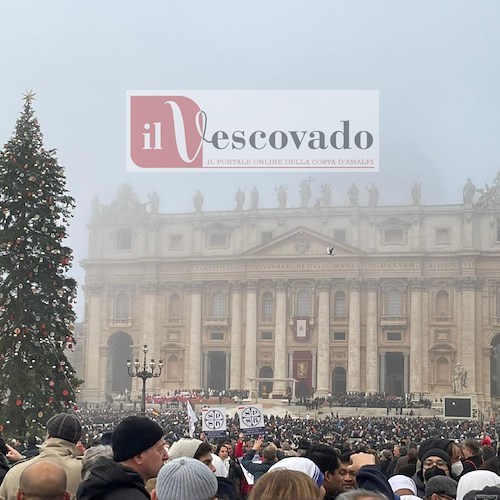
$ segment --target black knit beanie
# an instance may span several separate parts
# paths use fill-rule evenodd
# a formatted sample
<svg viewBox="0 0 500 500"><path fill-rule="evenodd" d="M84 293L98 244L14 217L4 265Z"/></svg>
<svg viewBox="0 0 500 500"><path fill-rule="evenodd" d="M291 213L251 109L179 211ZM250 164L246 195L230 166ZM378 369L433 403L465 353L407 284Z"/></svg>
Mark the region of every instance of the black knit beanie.
<svg viewBox="0 0 500 500"><path fill-rule="evenodd" d="M122 420L113 432L111 439L111 443L113 450L113 458L115 462L122 462L127 460L150 448L163 437L163 430L157 423L145 417L131 416Z"/></svg>
<svg viewBox="0 0 500 500"><path fill-rule="evenodd" d="M438 448L432 448L429 450L423 455L422 460L422 464L424 463L426 459L432 456L436 456L440 458L446 462L448 466L448 467L451 471L451 463L449 455L444 451Z"/></svg>

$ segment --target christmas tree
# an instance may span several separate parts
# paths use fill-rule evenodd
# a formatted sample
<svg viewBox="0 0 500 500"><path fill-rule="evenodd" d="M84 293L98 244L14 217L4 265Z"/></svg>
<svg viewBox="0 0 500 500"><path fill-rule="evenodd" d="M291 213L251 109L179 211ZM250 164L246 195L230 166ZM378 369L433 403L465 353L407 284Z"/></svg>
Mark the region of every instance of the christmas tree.
<svg viewBox="0 0 500 500"><path fill-rule="evenodd" d="M73 408L75 403L75 391L80 383L63 350L73 347L73 332L75 317L73 306L76 294L76 281L66 276L73 259L71 249L63 245L68 222L74 208L74 199L67 193L64 169L58 164L54 150L44 150L40 127L32 106L33 92L27 92L24 97L25 103L12 137L0 153L0 424L8 434L22 435L38 431L53 414Z"/></svg>

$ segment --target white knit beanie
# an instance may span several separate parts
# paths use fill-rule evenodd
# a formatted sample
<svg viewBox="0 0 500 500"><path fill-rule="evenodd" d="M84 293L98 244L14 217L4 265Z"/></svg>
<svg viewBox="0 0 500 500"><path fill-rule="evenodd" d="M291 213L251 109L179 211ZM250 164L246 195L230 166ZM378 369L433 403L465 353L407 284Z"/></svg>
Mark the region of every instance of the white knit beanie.
<svg viewBox="0 0 500 500"><path fill-rule="evenodd" d="M309 459L304 457L286 457L272 465L268 471L270 473L275 470L283 469L302 472L306 474L317 484L318 488L322 486L324 478L324 476L317 465Z"/></svg>
<svg viewBox="0 0 500 500"><path fill-rule="evenodd" d="M156 481L156 493L159 500L210 500L216 495L218 487L218 482L213 472L203 463L195 459L185 457L171 460L161 468Z"/></svg>
<svg viewBox="0 0 500 500"><path fill-rule="evenodd" d="M182 457L188 457L193 458L198 448L202 444L202 440L195 439L181 438L181 439L173 443L168 452L169 459L176 459Z"/></svg>
<svg viewBox="0 0 500 500"><path fill-rule="evenodd" d="M212 457L212 464L215 468L215 475L216 477L220 477L227 478L229 471L226 467L222 459L217 455L213 453L211 453Z"/></svg>

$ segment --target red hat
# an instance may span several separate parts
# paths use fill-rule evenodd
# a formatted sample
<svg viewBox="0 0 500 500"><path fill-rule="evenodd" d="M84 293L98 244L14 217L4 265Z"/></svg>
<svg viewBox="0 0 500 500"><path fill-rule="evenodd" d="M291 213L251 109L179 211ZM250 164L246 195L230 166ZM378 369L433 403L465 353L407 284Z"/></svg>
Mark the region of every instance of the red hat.
<svg viewBox="0 0 500 500"><path fill-rule="evenodd" d="M481 446L490 446L492 442L490 436L486 435L481 442Z"/></svg>

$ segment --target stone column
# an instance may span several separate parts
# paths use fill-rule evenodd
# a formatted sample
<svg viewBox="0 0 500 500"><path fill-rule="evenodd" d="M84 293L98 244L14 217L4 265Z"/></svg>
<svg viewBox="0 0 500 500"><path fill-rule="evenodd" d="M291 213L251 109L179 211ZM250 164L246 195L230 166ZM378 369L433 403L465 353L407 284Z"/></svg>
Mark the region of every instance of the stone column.
<svg viewBox="0 0 500 500"><path fill-rule="evenodd" d="M463 215L463 247L469 249L473 248L474 244L473 239L473 211L466 211Z"/></svg>
<svg viewBox="0 0 500 500"><path fill-rule="evenodd" d="M329 303L330 299L330 280L326 279L321 279L318 284L319 292L318 319L317 371L317 377L316 396L323 397L328 396L329 390L330 356L330 336L329 332L330 324L330 307Z"/></svg>
<svg viewBox="0 0 500 500"><path fill-rule="evenodd" d="M430 335L424 335L422 341L422 361L423 383L422 388L425 395L430 397L430 381L429 376L430 372L429 363L429 348L432 343L432 339L430 339ZM422 301L422 332L429 332L429 318L430 314L429 309L429 281L426 279L426 284L421 293Z"/></svg>
<svg viewBox="0 0 500 500"><path fill-rule="evenodd" d="M411 248L416 250L421 248L421 219L419 214L413 214L412 220L413 226L411 232L412 233L411 240Z"/></svg>
<svg viewBox="0 0 500 500"><path fill-rule="evenodd" d="M249 379L252 378L256 378L256 374L257 352L256 348L257 334L257 283L254 281L249 281L246 285L246 321L245 344L245 379L243 385L247 387L251 390L252 384ZM252 398L253 394L250 394L250 398Z"/></svg>
<svg viewBox="0 0 500 500"><path fill-rule="evenodd" d="M145 272L150 274L142 284L143 301L142 316L142 340L140 346L142 351L142 345L148 345L148 349L147 358L148 362L153 358L157 363L161 357L159 342L155 339L160 339L157 323L158 317L158 310L157 305L160 294L160 284L153 274L155 270L147 267ZM146 381L146 393L149 394L159 392L161 377L156 377Z"/></svg>
<svg viewBox="0 0 500 500"><path fill-rule="evenodd" d="M384 351L385 352L380 352L379 357L380 355L380 369L379 373L380 385L380 391L381 393L385 393L385 385L386 363L386 352Z"/></svg>
<svg viewBox="0 0 500 500"><path fill-rule="evenodd" d="M99 357L97 358L99 361L99 370L96 371L100 374L99 386L104 397L108 394L110 395L112 394L111 387L111 367L109 363L109 347L104 346L99 349Z"/></svg>
<svg viewBox="0 0 500 500"><path fill-rule="evenodd" d="M191 303L190 326L189 364L189 389L201 389L201 334L202 312L202 289L201 282L193 282L191 288Z"/></svg>
<svg viewBox="0 0 500 500"><path fill-rule="evenodd" d="M286 283L283 279L276 282L276 300L275 323L275 347L274 370L274 378L285 378L286 374L286 346L287 324L287 290ZM279 394L283 394L285 390L285 382L275 382L273 388L273 392Z"/></svg>
<svg viewBox="0 0 500 500"><path fill-rule="evenodd" d="M367 280L367 299L366 322L366 392L371 393L378 393L378 365L377 312L377 284L376 280Z"/></svg>
<svg viewBox="0 0 500 500"><path fill-rule="evenodd" d="M201 356L201 379L202 377L201 386L203 388L209 388L208 373L209 375L209 358L207 353L202 353Z"/></svg>
<svg viewBox="0 0 500 500"><path fill-rule="evenodd" d="M88 294L88 308L87 312L88 316L86 351L84 374L85 383L84 398L90 403L96 403L101 402L100 397L100 391L104 396L104 392L99 385L99 347L101 344L101 314L102 294L103 288L102 284L94 283L85 285L85 293Z"/></svg>
<svg viewBox="0 0 500 500"><path fill-rule="evenodd" d="M349 315L348 338L348 364L347 387L347 392L360 392L360 386L360 291L359 293L360 280L356 278L349 281Z"/></svg>
<svg viewBox="0 0 500 500"><path fill-rule="evenodd" d="M225 387L226 391L230 386L230 382L231 382L230 378L231 358L230 352L226 352L225 355L226 368L225 379Z"/></svg>
<svg viewBox="0 0 500 500"><path fill-rule="evenodd" d="M314 390L317 386L317 353L313 352L312 355L312 368L311 385ZM311 395L314 397L315 392Z"/></svg>
<svg viewBox="0 0 500 500"><path fill-rule="evenodd" d="M350 238L350 243L353 247L357 247L358 246L359 234L359 217L357 213L352 215L350 221L351 221Z"/></svg>
<svg viewBox="0 0 500 500"><path fill-rule="evenodd" d="M377 218L373 215L369 215L368 218L368 224L369 224L367 229L368 237L368 241L370 245L370 250L374 252L378 251L377 250L377 226L375 225L376 219Z"/></svg>
<svg viewBox="0 0 500 500"><path fill-rule="evenodd" d="M231 329L230 340L231 344L230 365L230 376L229 389L238 389L242 388L241 377L242 360L241 359L241 346L242 342L241 334L242 330L241 317L241 292L242 284L238 282L232 284L232 299L231 322ZM229 370L229 365L227 365L225 370Z"/></svg>
<svg viewBox="0 0 500 500"><path fill-rule="evenodd" d="M411 280L410 317L410 381L409 392L414 393L423 393L422 384L423 369L422 362L422 311L421 294L422 280L418 279Z"/></svg>
<svg viewBox="0 0 500 500"><path fill-rule="evenodd" d="M464 393L476 393L476 386L475 382L476 378L475 347L475 316L476 306L475 302L476 284L476 277L466 277L461 279L462 299L462 305L461 309L462 317L462 330L461 335L462 343L462 356L461 362L467 372L466 386L463 390Z"/></svg>
<svg viewBox="0 0 500 500"><path fill-rule="evenodd" d="M293 359L294 351L292 351L288 353L288 369L287 378L293 378Z"/></svg>
<svg viewBox="0 0 500 500"><path fill-rule="evenodd" d="M411 391L408 390L409 386L408 382L409 366L409 355L407 352L403 353L404 359L404 382L403 380L404 387L404 391L405 395Z"/></svg>

